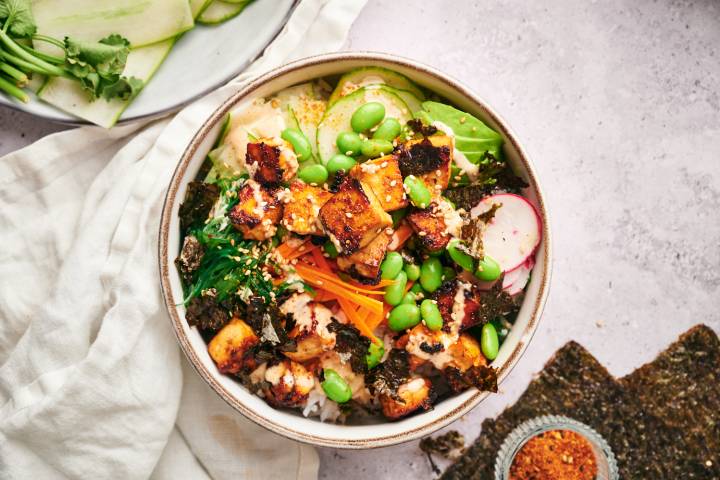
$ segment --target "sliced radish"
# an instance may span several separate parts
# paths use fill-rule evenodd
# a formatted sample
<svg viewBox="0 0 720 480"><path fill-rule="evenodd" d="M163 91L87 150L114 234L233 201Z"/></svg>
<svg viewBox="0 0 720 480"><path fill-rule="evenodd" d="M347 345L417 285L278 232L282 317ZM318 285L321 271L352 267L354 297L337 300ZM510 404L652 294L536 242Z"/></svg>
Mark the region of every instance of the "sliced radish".
<svg viewBox="0 0 720 480"><path fill-rule="evenodd" d="M530 256L522 265L507 273L505 275L503 279L503 289L511 295L515 295L524 289L528 282L535 262L534 257Z"/></svg>
<svg viewBox="0 0 720 480"><path fill-rule="evenodd" d="M483 248L485 253L497 261L503 271L507 273L524 264L534 252L541 240L541 220L534 206L527 200L519 195L511 194L500 194L487 197L472 208L470 216L474 218L490 209L495 203L500 205L491 221L483 232Z"/></svg>

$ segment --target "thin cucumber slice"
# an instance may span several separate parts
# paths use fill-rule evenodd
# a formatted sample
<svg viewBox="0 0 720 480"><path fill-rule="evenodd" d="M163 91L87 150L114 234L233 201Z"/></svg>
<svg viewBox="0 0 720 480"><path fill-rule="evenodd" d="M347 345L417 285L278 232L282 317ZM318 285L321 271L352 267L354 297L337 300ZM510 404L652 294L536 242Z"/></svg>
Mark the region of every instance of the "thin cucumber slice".
<svg viewBox="0 0 720 480"><path fill-rule="evenodd" d="M248 2L238 3L228 3L217 0L215 0L208 6L207 6L197 19L197 22L202 24L211 25L222 23L240 14L248 4Z"/></svg>
<svg viewBox="0 0 720 480"><path fill-rule="evenodd" d="M327 102L317 97L315 93L315 86L311 83L305 83L284 89L276 94L274 98L280 103L280 107L286 117L286 123L288 127L295 127L302 131L311 144L313 149L313 154L317 156L317 146L315 142L317 134L317 127L323 116L326 110Z"/></svg>
<svg viewBox="0 0 720 480"><path fill-rule="evenodd" d="M242 3L247 4L251 3L252 0L218 0L221 1L224 3L234 4L238 4Z"/></svg>
<svg viewBox="0 0 720 480"><path fill-rule="evenodd" d="M409 79L405 76L394 71L380 67L362 67L351 71L343 75L340 79L335 89L329 99L329 105L333 104L342 97L347 95L357 89L368 85L383 84L395 88L409 92L422 101L425 97L422 91Z"/></svg>
<svg viewBox="0 0 720 480"><path fill-rule="evenodd" d="M190 8L194 19L198 17L198 16L213 0L190 0Z"/></svg>
<svg viewBox="0 0 720 480"><path fill-rule="evenodd" d="M43 35L61 39L67 36L86 41L96 41L114 33L118 33L127 38L133 48L137 48L173 38L179 34L192 28L194 24L189 0L32 0L32 10L37 26L37 33ZM57 48L45 42L36 42L36 49L48 53L57 52Z"/></svg>
<svg viewBox="0 0 720 480"><path fill-rule="evenodd" d="M354 112L361 106L369 102L380 102L385 106L386 114L385 116L395 118L403 125L413 117L407 105L399 96L384 88L360 88L354 92L341 98L327 110L317 129L317 143L319 158L325 165L331 157L339 152L336 145L336 140L339 133L348 131L352 131L350 120Z"/></svg>
<svg viewBox="0 0 720 480"><path fill-rule="evenodd" d="M399 96L407 105L413 115L417 112L422 110L422 103L420 99L416 96L411 91L398 89L387 86L381 87Z"/></svg>
<svg viewBox="0 0 720 480"><path fill-rule="evenodd" d="M101 99L90 101L87 93L81 87L79 82L61 77L52 77L37 92L38 98L57 107L66 112L103 127L111 128L131 102L118 99L108 101ZM175 42L175 38L141 48L132 50L128 56L124 74L128 76L134 76L147 83L170 51Z"/></svg>

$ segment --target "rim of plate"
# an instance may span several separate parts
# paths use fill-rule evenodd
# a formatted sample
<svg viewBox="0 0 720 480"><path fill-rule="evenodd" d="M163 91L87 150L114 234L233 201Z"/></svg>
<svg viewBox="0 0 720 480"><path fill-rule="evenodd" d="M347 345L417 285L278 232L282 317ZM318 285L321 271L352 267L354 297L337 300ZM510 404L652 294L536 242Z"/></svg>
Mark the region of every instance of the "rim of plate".
<svg viewBox="0 0 720 480"><path fill-rule="evenodd" d="M448 413L438 418L429 417L426 423L399 433L364 439L340 439L321 437L308 432L296 430L257 413L248 407L218 382L198 358L181 325L182 320L175 306L170 283L171 262L168 257L168 241L170 222L174 214L172 208L180 185L185 181L188 167L196 151L215 125L223 119L225 115L243 99L268 82L295 71L338 61L364 61L384 63L390 68L394 65L419 72L432 77L468 99L481 111L494 120L506 140L513 145L524 168L531 186L537 197L537 205L543 224L543 239L539 253L543 258L544 267L538 292L534 299L530 318L515 347L504 364L498 367L498 386L502 383L519 361L535 333L547 299L552 271L552 242L549 217L543 192L533 165L529 157L503 119L486 103L461 82L428 65L399 56L376 52L365 51L331 53L308 57L287 64L272 70L254 79L220 105L204 122L184 151L171 179L162 208L158 244L158 254L161 288L166 307L177 339L184 353L195 370L212 389L228 404L253 422L287 438L317 446L350 449L366 449L383 447L410 441L431 433L447 425L470 411L491 393L477 391ZM433 415L431 410L423 415Z"/></svg>
<svg viewBox="0 0 720 480"><path fill-rule="evenodd" d="M161 117L178 110L224 85L236 77L261 56L267 47L275 41L299 4L300 0L293 0L286 14L266 43L259 47L248 60L244 61L233 72L197 94L156 111L135 115L131 117L118 119L115 125L121 125L141 120L149 120ZM22 104L10 100L0 102L0 107L4 107L58 124L72 126L85 126L94 124L88 121L77 118L55 107L58 117L40 113L34 113L24 108ZM41 102L35 95L32 101Z"/></svg>

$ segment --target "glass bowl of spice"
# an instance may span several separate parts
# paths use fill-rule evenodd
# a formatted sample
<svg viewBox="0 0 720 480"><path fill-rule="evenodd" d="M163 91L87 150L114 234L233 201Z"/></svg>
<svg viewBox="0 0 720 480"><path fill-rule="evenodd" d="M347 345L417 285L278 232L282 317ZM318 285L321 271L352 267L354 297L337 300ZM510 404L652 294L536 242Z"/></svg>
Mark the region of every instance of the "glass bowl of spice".
<svg viewBox="0 0 720 480"><path fill-rule="evenodd" d="M511 432L501 446L495 464L495 480L615 480L619 478L616 460L607 442L592 428L573 419L563 416L547 415L528 420Z"/></svg>

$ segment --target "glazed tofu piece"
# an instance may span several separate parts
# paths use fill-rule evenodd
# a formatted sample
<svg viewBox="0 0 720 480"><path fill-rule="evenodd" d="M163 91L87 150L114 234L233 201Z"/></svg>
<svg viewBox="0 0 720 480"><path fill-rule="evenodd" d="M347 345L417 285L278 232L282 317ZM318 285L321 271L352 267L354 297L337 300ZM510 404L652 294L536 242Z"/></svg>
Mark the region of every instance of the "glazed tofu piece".
<svg viewBox="0 0 720 480"><path fill-rule="evenodd" d="M283 205L276 197L273 192L261 186L253 180L249 180L238 190L238 202L228 214L231 224L242 233L245 239L262 241L271 237L276 233L277 225L282 217Z"/></svg>
<svg viewBox="0 0 720 480"><path fill-rule="evenodd" d="M278 186L282 181L287 181L294 176L298 168L298 161L292 150L283 144L278 144L272 140L267 140L259 142L253 143L248 143L245 162L247 168L253 179L263 186L272 188Z"/></svg>
<svg viewBox="0 0 720 480"><path fill-rule="evenodd" d="M285 356L295 361L305 362L318 357L325 352L333 349L335 345L336 335L328 330L333 316L331 310L319 303L313 302L311 297L307 294L295 294L283 303L280 309L283 314L292 315L295 322L293 329L289 332L288 336L296 341L297 349L293 352L284 352Z"/></svg>
<svg viewBox="0 0 720 480"><path fill-rule="evenodd" d="M431 381L421 377L416 377L401 385L398 389L397 394L400 399L396 399L386 394L381 395L379 400L382 408L383 414L389 419L398 419L407 415L420 409L427 410L431 407L432 403L431 392Z"/></svg>
<svg viewBox="0 0 720 480"><path fill-rule="evenodd" d="M478 341L472 336L466 333L461 333L457 341L449 347L449 352L453 360L448 365L456 368L462 372L464 372L472 367L477 367L488 364L486 359L482 353Z"/></svg>
<svg viewBox="0 0 720 480"><path fill-rule="evenodd" d="M268 367L265 372L264 378L268 385L263 390L267 402L273 406L290 408L301 406L305 403L311 390L313 389L315 382L314 376L301 364L291 360L284 360L276 364Z"/></svg>
<svg viewBox="0 0 720 480"><path fill-rule="evenodd" d="M208 351L211 357L215 362L219 370L223 373L237 373L247 367L251 368L254 362L249 354L251 348L259 343L259 338L248 324L238 318L234 318L226 325L213 337L208 346Z"/></svg>
<svg viewBox="0 0 720 480"><path fill-rule="evenodd" d="M348 255L353 254L370 243L382 230L392 225L392 220L389 214L385 212L373 192L368 188L363 187L357 179L348 176L339 186L337 191L325 204L320 210L319 217L323 228L335 245L340 253Z"/></svg>
<svg viewBox="0 0 720 480"><path fill-rule="evenodd" d="M374 284L378 282L380 277L380 266L386 254L388 246L391 240L391 235L388 235L387 231L383 230L367 245L361 249L350 255L341 255L337 257L337 265L340 270L345 272L364 283L370 283Z"/></svg>
<svg viewBox="0 0 720 480"><path fill-rule="evenodd" d="M445 248L450 239L446 231L447 229L443 218L435 212L434 204L432 204L426 209L417 209L411 212L406 218L409 224L418 236L421 243L427 250L435 252Z"/></svg>
<svg viewBox="0 0 720 480"><path fill-rule="evenodd" d="M445 135L434 135L421 140L413 140L405 143L398 153L399 167L403 176L414 175L421 179L430 190L432 194L439 194L448 187L451 174L451 168L453 157L453 139Z"/></svg>
<svg viewBox="0 0 720 480"><path fill-rule="evenodd" d="M282 223L289 231L294 232L300 235L324 235L317 218L322 207L333 195L329 192L319 187L309 185L301 181L294 181L289 188L290 194L283 196L284 209Z"/></svg>
<svg viewBox="0 0 720 480"><path fill-rule="evenodd" d="M365 186L369 187L374 193L383 209L388 212L404 208L409 204L403 186L403 178L401 174L397 158L391 154L374 160L370 160L361 164L357 165L350 170L351 177L356 178Z"/></svg>

